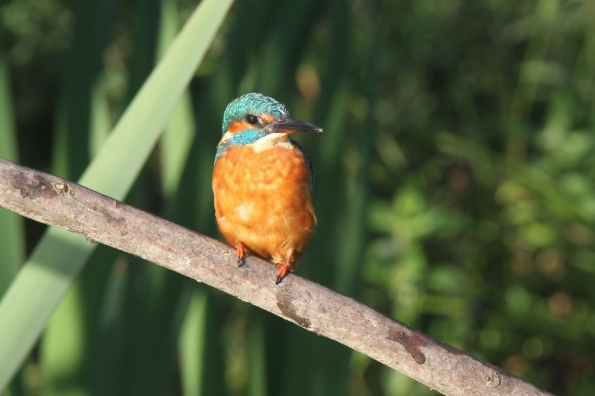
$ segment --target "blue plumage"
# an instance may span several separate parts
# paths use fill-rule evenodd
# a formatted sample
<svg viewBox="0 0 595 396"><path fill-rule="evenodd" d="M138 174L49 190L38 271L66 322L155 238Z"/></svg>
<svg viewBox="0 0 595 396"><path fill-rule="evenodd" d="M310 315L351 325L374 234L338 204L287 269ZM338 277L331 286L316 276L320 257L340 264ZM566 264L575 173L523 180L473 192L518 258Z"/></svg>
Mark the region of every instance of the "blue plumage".
<svg viewBox="0 0 595 396"><path fill-rule="evenodd" d="M263 95L259 93L250 93L242 96L231 102L226 108L223 119L222 128L222 134L227 133L230 123L237 119L243 119L249 114L260 116L265 114L272 116L276 120L290 119L289 113L284 105L272 98ZM216 163L221 154L232 146L239 146L248 145L253 143L267 135L267 131L263 129L251 129L253 128L236 133L220 143L217 149L214 161ZM294 140L289 139L292 145L299 149L303 155L307 165L312 186L313 186L315 181L313 165L304 149Z"/></svg>
<svg viewBox="0 0 595 396"><path fill-rule="evenodd" d="M285 106L273 99L257 93L250 93L230 102L225 111L222 124L223 135L216 152L212 183L214 196L215 215L221 232L229 244L235 247L239 266L245 265L247 254L253 254L271 262L279 268L275 284L279 284L288 273L296 271L298 261L311 238L316 222L312 200L312 190L314 179L312 163L300 145L288 137L295 133L319 133L323 130L316 125L291 118Z"/></svg>
<svg viewBox="0 0 595 396"><path fill-rule="evenodd" d="M249 129L238 133L232 136L223 142L218 145L215 157L215 163L223 152L233 145L240 146L254 143L259 139L266 136L266 131L259 129Z"/></svg>
<svg viewBox="0 0 595 396"><path fill-rule="evenodd" d="M274 99L263 95L259 93L249 93L237 98L228 105L225 110L222 125L222 134L226 133L231 122L236 119L242 119L248 114L259 116L263 114L268 114L277 119L289 117L289 114L285 106Z"/></svg>

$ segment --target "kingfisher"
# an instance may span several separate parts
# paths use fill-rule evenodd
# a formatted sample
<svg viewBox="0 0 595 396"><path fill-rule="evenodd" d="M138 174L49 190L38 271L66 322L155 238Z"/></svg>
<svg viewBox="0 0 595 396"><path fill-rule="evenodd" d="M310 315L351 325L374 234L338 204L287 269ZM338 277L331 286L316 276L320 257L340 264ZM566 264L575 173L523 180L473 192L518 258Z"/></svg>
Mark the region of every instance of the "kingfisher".
<svg viewBox="0 0 595 396"><path fill-rule="evenodd" d="M285 106L274 99L258 93L248 93L230 102L224 113L222 125L222 137L218 145L215 157L212 183L216 219L220 230L227 242L236 249L238 267L244 266L248 253L269 261L279 268L276 280L278 286L288 273L297 270L298 261L311 238L317 221L312 202L314 175L313 167L306 153L298 143L289 138L289 134L323 132L318 126L291 118Z"/></svg>

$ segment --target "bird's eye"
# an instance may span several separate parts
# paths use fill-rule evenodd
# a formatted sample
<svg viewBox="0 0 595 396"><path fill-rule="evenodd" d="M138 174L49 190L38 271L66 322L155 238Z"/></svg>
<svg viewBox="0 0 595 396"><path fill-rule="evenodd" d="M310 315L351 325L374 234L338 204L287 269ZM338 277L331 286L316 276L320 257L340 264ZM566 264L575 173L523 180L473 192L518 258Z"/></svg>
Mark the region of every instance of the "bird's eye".
<svg viewBox="0 0 595 396"><path fill-rule="evenodd" d="M259 121L257 116L251 114L247 114L249 115L246 115L246 121L250 124L254 125L258 124L258 120Z"/></svg>

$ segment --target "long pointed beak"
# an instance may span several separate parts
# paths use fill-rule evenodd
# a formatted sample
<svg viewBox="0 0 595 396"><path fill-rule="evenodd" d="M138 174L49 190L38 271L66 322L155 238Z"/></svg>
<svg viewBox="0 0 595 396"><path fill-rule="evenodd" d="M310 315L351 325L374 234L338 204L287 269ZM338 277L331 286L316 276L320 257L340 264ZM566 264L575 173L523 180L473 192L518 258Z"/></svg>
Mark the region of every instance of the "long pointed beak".
<svg viewBox="0 0 595 396"><path fill-rule="evenodd" d="M283 119L272 123L266 127L268 133L313 133L311 132L319 133L323 132L322 128L312 124L298 120L289 118Z"/></svg>

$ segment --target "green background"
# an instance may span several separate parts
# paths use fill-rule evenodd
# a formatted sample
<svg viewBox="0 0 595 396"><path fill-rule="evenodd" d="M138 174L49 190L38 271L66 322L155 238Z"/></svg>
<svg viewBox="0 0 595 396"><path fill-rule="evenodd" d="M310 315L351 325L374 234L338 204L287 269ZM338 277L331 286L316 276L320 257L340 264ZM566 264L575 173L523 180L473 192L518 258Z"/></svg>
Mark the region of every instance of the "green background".
<svg viewBox="0 0 595 396"><path fill-rule="evenodd" d="M392 317L554 393L568 395L595 395L595 1L335 0L241 0L231 7L188 87L176 105L159 142L147 158L135 146L123 147L126 158L146 163L125 201L217 239L210 183L215 148L221 136L221 119L227 103L244 92L260 92L284 102L293 117L324 127L323 135L295 137L310 155L316 171L315 204L319 225L301 262L298 274L355 298ZM22 345L31 351L4 394L8 395L165 395L420 395L436 393L370 359L212 289L105 246L98 246L51 318L39 343ZM0 2L0 157L74 180L78 180L197 3L185 0L7 0ZM46 228L0 209L0 295L4 294ZM36 305L26 298L9 303L13 310L33 313ZM162 91L151 91L144 99L159 104ZM150 122L154 111L147 105L145 115ZM1 339L0 344L17 344L20 340ZM0 328L11 326L0 316Z"/></svg>

